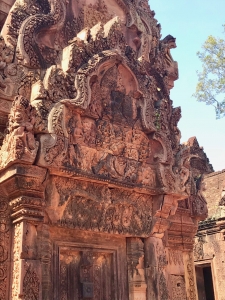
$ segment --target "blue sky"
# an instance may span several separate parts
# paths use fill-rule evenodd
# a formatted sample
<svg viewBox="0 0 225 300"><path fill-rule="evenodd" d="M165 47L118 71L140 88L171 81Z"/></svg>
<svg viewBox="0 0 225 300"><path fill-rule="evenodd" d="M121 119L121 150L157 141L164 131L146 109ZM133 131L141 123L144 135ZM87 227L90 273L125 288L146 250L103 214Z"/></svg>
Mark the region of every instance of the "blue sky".
<svg viewBox="0 0 225 300"><path fill-rule="evenodd" d="M179 79L175 82L175 86L171 92L171 98L174 102L174 106L181 106L182 110L182 117L179 125L182 135L181 143L187 141L189 137L196 136L200 144L204 149L215 171L225 169L225 118L217 120L215 114L214 107L205 105L205 103L197 102L193 95L197 82L197 70L201 71L201 63L196 54L200 49L202 45L209 35L213 35L219 37L224 37L223 32L222 24L225 24L225 0L149 0L150 8L156 12L155 17L162 26L162 38L169 34L173 35L177 40L177 48L172 50L173 58L178 62L179 70Z"/></svg>

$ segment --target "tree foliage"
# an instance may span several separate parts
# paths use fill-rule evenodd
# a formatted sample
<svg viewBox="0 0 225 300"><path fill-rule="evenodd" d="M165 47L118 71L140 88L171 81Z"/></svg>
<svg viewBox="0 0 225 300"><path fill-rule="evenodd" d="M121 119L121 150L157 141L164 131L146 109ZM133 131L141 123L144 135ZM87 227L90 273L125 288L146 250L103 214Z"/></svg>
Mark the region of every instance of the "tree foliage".
<svg viewBox="0 0 225 300"><path fill-rule="evenodd" d="M209 36L205 42L202 47L203 51L199 51L197 54L202 63L203 68L202 72L197 72L198 76L198 83L196 87L196 91L194 95L197 99L197 101L204 102L208 105L214 105L216 113L216 118L220 118L225 116L225 39L217 38L213 36ZM225 25L223 25L224 31L225 35Z"/></svg>

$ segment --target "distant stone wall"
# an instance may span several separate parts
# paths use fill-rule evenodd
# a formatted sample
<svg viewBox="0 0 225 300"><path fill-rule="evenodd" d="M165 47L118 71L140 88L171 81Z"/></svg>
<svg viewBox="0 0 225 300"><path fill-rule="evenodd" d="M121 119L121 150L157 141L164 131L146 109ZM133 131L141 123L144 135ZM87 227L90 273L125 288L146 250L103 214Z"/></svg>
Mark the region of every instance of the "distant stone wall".
<svg viewBox="0 0 225 300"><path fill-rule="evenodd" d="M215 299L224 300L225 298L224 294L225 284L224 280L225 276L225 270L224 265L225 261L224 250L225 243L223 230L218 226L214 225L214 227L199 231L195 242L196 242L194 250L194 257L195 263L199 268L196 269L201 271L201 267L206 265L211 267L212 276ZM205 299L201 293L204 293L202 287L199 291L199 300Z"/></svg>
<svg viewBox="0 0 225 300"><path fill-rule="evenodd" d="M207 202L208 212L208 218L199 224L198 232L195 239L194 254L194 258L196 267L198 292L199 299L206 299L207 287L206 289L207 282L204 283L203 269L207 267L211 269L212 276L213 288L215 299L221 300L225 299L224 293L225 285L224 281L225 275L225 270L224 266L225 260L224 250L225 242L224 232L225 224L225 170L211 173L204 176L205 190L203 193Z"/></svg>
<svg viewBox="0 0 225 300"><path fill-rule="evenodd" d="M222 170L222 171L211 173L205 176L204 182L206 183L206 189L203 194L207 202L208 210L208 216L211 217L216 217L216 214L218 214L218 207L220 203L222 198L222 193L224 189L225 191L225 170Z"/></svg>
<svg viewBox="0 0 225 300"><path fill-rule="evenodd" d="M6 13L7 15L9 11L13 4L14 4L15 0L1 0L0 5L0 11Z"/></svg>
<svg viewBox="0 0 225 300"><path fill-rule="evenodd" d="M0 3L0 30L1 30L7 16L7 13L8 15L10 9L15 1L16 0L1 0Z"/></svg>

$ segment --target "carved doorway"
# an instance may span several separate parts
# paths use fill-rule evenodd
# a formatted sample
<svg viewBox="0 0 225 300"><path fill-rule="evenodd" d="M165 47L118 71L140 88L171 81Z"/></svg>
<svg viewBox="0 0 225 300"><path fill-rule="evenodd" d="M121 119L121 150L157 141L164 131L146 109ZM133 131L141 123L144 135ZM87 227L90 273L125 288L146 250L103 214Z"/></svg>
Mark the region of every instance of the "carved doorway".
<svg viewBox="0 0 225 300"><path fill-rule="evenodd" d="M215 300L214 289L212 273L211 264L203 264L195 267L196 273L197 286L198 294L198 298L202 300Z"/></svg>

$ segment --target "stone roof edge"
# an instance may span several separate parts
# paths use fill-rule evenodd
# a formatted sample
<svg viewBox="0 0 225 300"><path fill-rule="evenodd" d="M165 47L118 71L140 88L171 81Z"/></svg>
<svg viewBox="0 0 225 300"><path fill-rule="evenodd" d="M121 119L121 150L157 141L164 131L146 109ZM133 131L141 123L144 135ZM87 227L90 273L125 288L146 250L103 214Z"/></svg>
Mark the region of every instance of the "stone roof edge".
<svg viewBox="0 0 225 300"><path fill-rule="evenodd" d="M207 174L204 175L204 178L207 178L219 175L220 174L225 173L225 169L222 169L224 170L214 172Z"/></svg>

